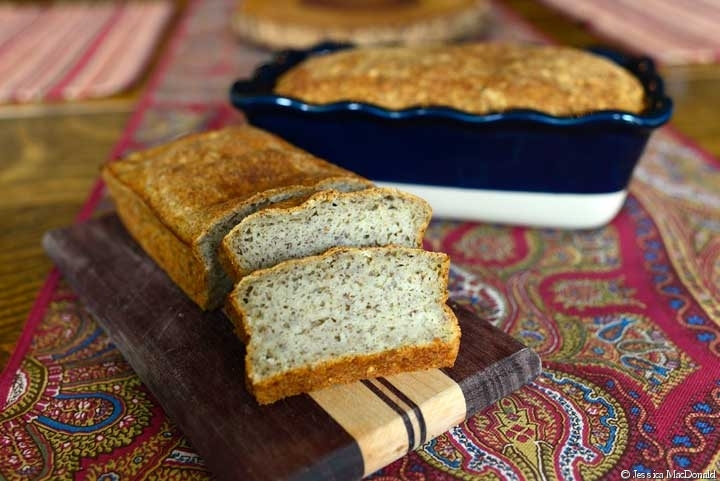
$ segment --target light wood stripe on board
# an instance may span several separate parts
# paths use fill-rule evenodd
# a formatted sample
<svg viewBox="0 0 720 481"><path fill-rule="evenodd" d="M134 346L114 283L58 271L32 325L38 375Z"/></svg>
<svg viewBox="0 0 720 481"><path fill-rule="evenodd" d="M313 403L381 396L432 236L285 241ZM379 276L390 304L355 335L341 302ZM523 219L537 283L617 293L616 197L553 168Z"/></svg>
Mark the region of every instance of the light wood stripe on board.
<svg viewBox="0 0 720 481"><path fill-rule="evenodd" d="M426 371L406 373L339 386L335 386L311 393L311 397L339 424L354 438L362 453L365 476L397 459L410 450L446 431L448 427L461 423L466 418L466 402L460 386L451 378L438 369Z"/></svg>

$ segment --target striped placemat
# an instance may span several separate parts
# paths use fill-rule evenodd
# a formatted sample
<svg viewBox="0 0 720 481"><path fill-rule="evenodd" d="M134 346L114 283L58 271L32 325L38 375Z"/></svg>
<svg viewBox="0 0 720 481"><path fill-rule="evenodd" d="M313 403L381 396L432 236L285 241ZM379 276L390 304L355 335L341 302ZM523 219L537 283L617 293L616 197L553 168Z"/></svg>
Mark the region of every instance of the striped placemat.
<svg viewBox="0 0 720 481"><path fill-rule="evenodd" d="M601 35L626 46L629 50L651 56L658 62L668 65L676 64L709 63L720 61L720 1L713 0L542 0L548 5L584 22Z"/></svg>
<svg viewBox="0 0 720 481"><path fill-rule="evenodd" d="M153 0L140 2L109 2L87 3L66 2L55 4L0 4L0 103L96 98L116 94L129 87L140 75L173 12L173 3L168 0Z"/></svg>

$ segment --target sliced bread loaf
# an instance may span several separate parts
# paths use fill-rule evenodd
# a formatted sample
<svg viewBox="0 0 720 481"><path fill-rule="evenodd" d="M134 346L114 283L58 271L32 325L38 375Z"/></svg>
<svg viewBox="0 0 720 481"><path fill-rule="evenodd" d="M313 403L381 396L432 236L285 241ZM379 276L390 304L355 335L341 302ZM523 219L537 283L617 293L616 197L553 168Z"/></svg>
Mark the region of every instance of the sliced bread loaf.
<svg viewBox="0 0 720 481"><path fill-rule="evenodd" d="M260 404L270 403L287 396L311 391L331 385L402 372L452 366L459 350L460 330L455 315L446 304L449 261L447 255L413 248L391 246L363 248L336 247L321 255L286 261L267 269L258 270L240 280L229 297L226 312L235 323L238 333L246 341L246 375L249 388Z"/></svg>
<svg viewBox="0 0 720 481"><path fill-rule="evenodd" d="M429 204L423 199L394 189L384 188L371 188L352 192L325 191L317 193L299 205L279 207L273 206L259 211L246 217L226 235L222 242L220 256L226 268L237 280L255 270L269 267L285 260L319 254L333 247L344 246L362 247L396 245L421 248L424 234L432 214Z"/></svg>
<svg viewBox="0 0 720 481"><path fill-rule="evenodd" d="M232 287L232 282L220 264L217 253L222 238L242 219L257 210L277 202L297 197L306 197L317 191L328 189L350 191L369 187L370 182L346 170L313 156L267 132L246 125L190 135L157 147L135 153L122 160L106 164L103 169L103 176L115 201L118 214L128 230L144 249L201 308L210 309L221 306Z"/></svg>

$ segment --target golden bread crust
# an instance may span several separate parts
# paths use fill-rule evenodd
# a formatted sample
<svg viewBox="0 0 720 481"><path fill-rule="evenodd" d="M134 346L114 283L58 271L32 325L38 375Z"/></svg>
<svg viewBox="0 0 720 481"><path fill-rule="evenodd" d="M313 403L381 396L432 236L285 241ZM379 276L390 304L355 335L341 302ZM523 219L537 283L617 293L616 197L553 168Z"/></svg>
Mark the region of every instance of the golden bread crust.
<svg viewBox="0 0 720 481"><path fill-rule="evenodd" d="M195 243L217 219L236 209L238 205L265 191L284 187L313 186L330 177L360 177L348 171L314 156L265 131L246 125L188 135L165 145L134 153L120 161L107 164L104 170L135 192L156 214L161 221L186 243Z"/></svg>
<svg viewBox="0 0 720 481"><path fill-rule="evenodd" d="M571 116L609 109L638 113L644 109L644 90L639 81L629 72L610 61L587 52L569 47L490 43L467 43L429 47L362 47L312 57L281 76L275 88L277 94L295 97L308 102L322 104L345 100L365 102L391 109L402 109L415 106L448 106L463 111L479 114L517 109L532 109L559 116Z"/></svg>
<svg viewBox="0 0 720 481"><path fill-rule="evenodd" d="M268 204L298 196L306 196L319 189L330 188L338 182L357 184L360 189L371 183L346 170L306 153L272 134L246 125L185 136L170 143L132 154L124 159L106 164L103 168L102 175L117 206L118 214L128 230L146 251L191 298L205 310L220 306L231 286L217 259L216 252L224 224L234 224L246 215Z"/></svg>
<svg viewBox="0 0 720 481"><path fill-rule="evenodd" d="M207 288L207 270L188 244L176 236L173 231L167 228L144 202L131 189L111 175L103 175L104 179L114 199L117 213L130 234L140 245L147 254L163 267L177 285L191 298L201 306L207 305L210 294Z"/></svg>

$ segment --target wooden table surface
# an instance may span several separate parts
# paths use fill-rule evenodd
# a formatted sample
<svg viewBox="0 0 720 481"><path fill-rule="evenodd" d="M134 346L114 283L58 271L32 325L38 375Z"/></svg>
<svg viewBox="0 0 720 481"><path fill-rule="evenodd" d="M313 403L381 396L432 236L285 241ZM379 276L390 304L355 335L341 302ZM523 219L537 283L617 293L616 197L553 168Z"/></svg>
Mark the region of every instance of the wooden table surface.
<svg viewBox="0 0 720 481"><path fill-rule="evenodd" d="M143 81L132 91L110 99L54 105L0 105L0 230L0 369L5 367L17 341L32 305L52 265L41 248L41 237L45 231L71 223L78 213L98 175L100 165L106 160L122 132L142 88ZM676 128L716 156L720 156L720 71L720 65L661 68L669 92L675 103L673 123ZM505 0L508 4L541 30L562 43L577 46L600 43L597 39L579 25L531 0Z"/></svg>

